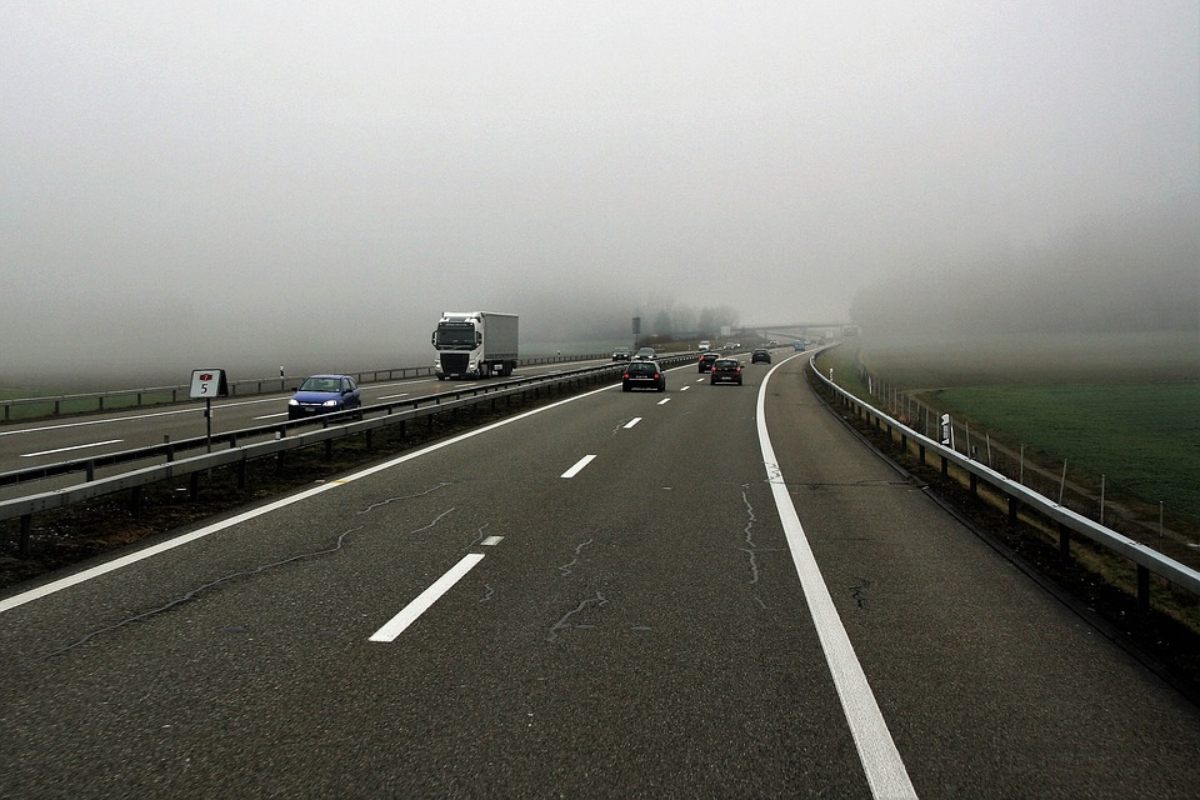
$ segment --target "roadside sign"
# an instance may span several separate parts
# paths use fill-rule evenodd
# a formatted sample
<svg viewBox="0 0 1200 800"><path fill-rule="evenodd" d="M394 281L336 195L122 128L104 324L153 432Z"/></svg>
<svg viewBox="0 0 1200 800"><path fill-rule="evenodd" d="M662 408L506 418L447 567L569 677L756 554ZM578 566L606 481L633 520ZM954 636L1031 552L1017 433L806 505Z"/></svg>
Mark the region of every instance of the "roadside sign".
<svg viewBox="0 0 1200 800"><path fill-rule="evenodd" d="M228 390L225 371L221 369L201 369L193 370L190 387L190 398L201 399L228 396Z"/></svg>

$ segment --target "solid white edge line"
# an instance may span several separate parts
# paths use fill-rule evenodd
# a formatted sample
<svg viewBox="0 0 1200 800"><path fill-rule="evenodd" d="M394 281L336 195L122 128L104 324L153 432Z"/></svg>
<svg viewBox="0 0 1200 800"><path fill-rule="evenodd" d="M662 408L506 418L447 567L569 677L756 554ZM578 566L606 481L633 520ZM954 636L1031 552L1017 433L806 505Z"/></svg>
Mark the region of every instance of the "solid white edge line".
<svg viewBox="0 0 1200 800"><path fill-rule="evenodd" d="M368 639L373 642L392 642L402 633L475 566L485 555L473 553L465 556L453 567L430 586Z"/></svg>
<svg viewBox="0 0 1200 800"><path fill-rule="evenodd" d="M874 798L917 798L915 790L824 581L788 491L767 430L765 407L767 385L775 370L800 354L795 354L772 368L763 379L757 396L756 423L767 476L808 606L869 785Z"/></svg>
<svg viewBox="0 0 1200 800"><path fill-rule="evenodd" d="M8 598L0 599L0 614L4 612L94 578L170 550L259 516L287 506L317 494L374 474L501 427L602 392L615 389L620 384L614 384L557 401L464 433L347 476L251 510L244 513L113 560Z"/></svg>
<svg viewBox="0 0 1200 800"><path fill-rule="evenodd" d="M590 462L596 458L596 454L590 454L583 457L559 477L566 479L572 478L579 474Z"/></svg>
<svg viewBox="0 0 1200 800"><path fill-rule="evenodd" d="M123 438L99 442L72 446L37 452L19 455L20 458L30 458L59 453L102 446L124 442Z"/></svg>

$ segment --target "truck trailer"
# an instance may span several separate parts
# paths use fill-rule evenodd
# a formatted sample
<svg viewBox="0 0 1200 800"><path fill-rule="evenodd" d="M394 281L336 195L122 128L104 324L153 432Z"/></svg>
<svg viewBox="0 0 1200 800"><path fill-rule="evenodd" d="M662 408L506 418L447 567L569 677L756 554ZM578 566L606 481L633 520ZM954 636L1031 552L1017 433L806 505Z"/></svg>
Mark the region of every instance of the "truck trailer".
<svg viewBox="0 0 1200 800"><path fill-rule="evenodd" d="M438 379L469 377L508 376L515 370L518 358L518 316L514 314L478 311L474 312L444 312L431 338L431 342L437 353L434 367Z"/></svg>

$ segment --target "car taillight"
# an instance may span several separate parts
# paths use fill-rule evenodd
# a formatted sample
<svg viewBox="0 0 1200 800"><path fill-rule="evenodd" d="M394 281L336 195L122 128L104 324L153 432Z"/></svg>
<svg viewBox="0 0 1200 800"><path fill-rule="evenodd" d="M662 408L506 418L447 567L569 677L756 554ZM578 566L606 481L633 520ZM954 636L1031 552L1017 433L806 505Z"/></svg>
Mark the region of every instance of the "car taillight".
<svg viewBox="0 0 1200 800"><path fill-rule="evenodd" d="M626 371L623 375L623 380L627 380L630 378L630 374Z"/></svg>
<svg viewBox="0 0 1200 800"><path fill-rule="evenodd" d="M739 374L742 370L742 366L741 368L740 366L736 368L736 370Z"/></svg>
<svg viewBox="0 0 1200 800"><path fill-rule="evenodd" d="M653 377L656 380L660 379L660 373L656 372Z"/></svg>

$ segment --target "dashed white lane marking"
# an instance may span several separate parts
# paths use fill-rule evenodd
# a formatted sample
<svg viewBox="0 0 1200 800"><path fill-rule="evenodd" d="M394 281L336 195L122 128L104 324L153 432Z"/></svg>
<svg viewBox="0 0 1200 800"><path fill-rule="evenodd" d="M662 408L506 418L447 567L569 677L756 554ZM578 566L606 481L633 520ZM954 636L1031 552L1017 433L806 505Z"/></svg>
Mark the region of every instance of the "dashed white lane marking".
<svg viewBox="0 0 1200 800"><path fill-rule="evenodd" d="M680 391L687 391L692 387L688 386L683 386Z"/></svg>
<svg viewBox="0 0 1200 800"><path fill-rule="evenodd" d="M657 405L661 406L666 404L666 403L670 402L670 398L665 398L657 403Z"/></svg>
<svg viewBox="0 0 1200 800"><path fill-rule="evenodd" d="M375 399L381 400L385 400L398 398L408 396L410 393L399 393L401 394L384 395Z"/></svg>
<svg viewBox="0 0 1200 800"><path fill-rule="evenodd" d="M497 545L504 540L503 536L494 535L486 538L480 543L484 546L493 546Z"/></svg>
<svg viewBox="0 0 1200 800"><path fill-rule="evenodd" d="M568 479L575 477L580 472L594 459L596 458L596 454L589 454L582 458L574 465L560 476L561 478Z"/></svg>
<svg viewBox="0 0 1200 800"><path fill-rule="evenodd" d="M368 639L374 642L392 642L402 633L476 565L486 556L472 553L465 556L452 568L411 602L387 623Z"/></svg>
<svg viewBox="0 0 1200 800"><path fill-rule="evenodd" d="M708 379L706 378L700 378L695 382L698 383L702 383L706 381Z"/></svg>
<svg viewBox="0 0 1200 800"><path fill-rule="evenodd" d="M109 445L124 442L121 438L99 442L66 447L26 454L21 454L20 458L31 458L65 452Z"/></svg>
<svg viewBox="0 0 1200 800"><path fill-rule="evenodd" d="M806 600L849 727L874 798L917 798L915 790L836 609L800 522L783 476L767 430L765 407L767 385L774 371L792 358L788 358L772 368L764 378L757 396L757 429L768 480Z"/></svg>
<svg viewBox="0 0 1200 800"><path fill-rule="evenodd" d="M274 418L287 416L287 412L282 412L278 413L253 417L254 420L261 420L270 419Z"/></svg>
<svg viewBox="0 0 1200 800"><path fill-rule="evenodd" d="M625 426L624 424L624 429L630 429L637 425L642 419L641 417L635 417L629 421Z"/></svg>

